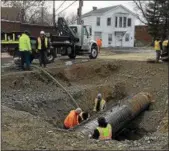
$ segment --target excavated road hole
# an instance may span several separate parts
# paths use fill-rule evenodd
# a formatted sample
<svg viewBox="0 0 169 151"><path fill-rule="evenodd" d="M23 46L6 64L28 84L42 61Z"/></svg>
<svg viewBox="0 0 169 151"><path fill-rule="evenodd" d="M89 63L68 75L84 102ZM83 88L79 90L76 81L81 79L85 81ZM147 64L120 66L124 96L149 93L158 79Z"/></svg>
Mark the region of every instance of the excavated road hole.
<svg viewBox="0 0 169 151"><path fill-rule="evenodd" d="M148 78L143 76L148 72L141 70L147 68L151 65L144 65L144 68L137 68L142 64L132 64L132 68L138 69L136 71L134 70L130 71L131 65L122 67L113 63L111 64L109 63L105 65L105 63L101 64L97 63L97 64L90 66L74 66L73 71L72 68L61 69L57 69L57 71L53 69L49 69L51 74L63 84L71 93L77 101L80 106L84 111L88 111L93 116L92 110L94 103L94 99L97 95L98 91L99 92L103 93L105 99L108 100L108 106L112 105L113 102L117 103L117 101L125 97L129 94L136 93L146 89L148 85L148 90L153 88L153 92L153 93L160 92L159 99L163 94L161 91L165 85L164 86L158 83L156 85L152 85L160 78L167 79L163 76L161 76L160 72L153 71L154 74L152 75L148 74ZM2 92L2 101L3 105L19 110L26 111L47 121L56 127L61 128L63 127L63 122L70 110L75 108L75 107L70 100L67 95L63 93L58 86L57 86L49 79L42 75L39 78L39 73L31 72L32 73L25 72L24 74L20 73L16 75L10 75L2 80L3 89ZM128 140L136 140L140 139L144 136L150 131L136 126L132 127L127 127L126 125L126 129L115 138L119 141ZM151 126L158 125L159 121L155 122L147 122ZM150 83L143 83L150 80ZM100 89L100 85L104 85ZM162 104L160 99L159 104ZM158 89L154 89L154 88L156 86ZM141 75L144 78L140 78ZM158 116L155 115L156 119ZM151 72L149 69L147 71ZM153 75L157 75L157 77ZM127 91L125 90L127 87Z"/></svg>

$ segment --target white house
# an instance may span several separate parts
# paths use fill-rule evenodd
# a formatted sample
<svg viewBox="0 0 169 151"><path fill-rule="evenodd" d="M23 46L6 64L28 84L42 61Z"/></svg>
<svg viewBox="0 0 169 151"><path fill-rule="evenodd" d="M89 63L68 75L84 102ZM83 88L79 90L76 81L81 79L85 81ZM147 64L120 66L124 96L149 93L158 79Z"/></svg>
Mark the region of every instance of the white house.
<svg viewBox="0 0 169 151"><path fill-rule="evenodd" d="M92 34L94 39L96 40L98 37L102 39L102 43L103 47L134 47L135 24L136 16L136 15L128 9L122 5L118 5L116 6L109 7L98 9L96 8L98 7L93 7L93 10L83 15L82 18L84 25L91 25L92 27Z"/></svg>

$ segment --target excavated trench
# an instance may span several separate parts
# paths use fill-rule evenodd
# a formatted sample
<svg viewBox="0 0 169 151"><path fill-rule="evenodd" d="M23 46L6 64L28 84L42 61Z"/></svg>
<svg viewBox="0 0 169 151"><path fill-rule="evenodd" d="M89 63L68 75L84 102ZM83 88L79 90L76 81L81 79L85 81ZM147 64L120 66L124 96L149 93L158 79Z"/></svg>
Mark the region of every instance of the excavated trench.
<svg viewBox="0 0 169 151"><path fill-rule="evenodd" d="M70 110L76 107L70 99L67 94L62 91L62 89L55 85L51 79L39 72L35 71L31 72L21 73L11 76L10 74L2 77L2 82L4 86L2 89L2 105L7 106L14 109L28 112L45 120L51 124L55 127L62 129L63 127L63 122L66 116ZM119 72L120 66L116 64L111 65L110 63L106 64L103 64L94 68L91 65L90 67L80 66L77 65L70 68L63 68L55 70L50 70L51 75L60 81L72 95L76 100L80 107L91 115L91 119L98 115L92 112L94 103L94 99L100 91L107 102L107 107L109 108L113 106L118 105L120 100L122 100L129 95L128 88L126 84L126 80L112 80ZM144 113L140 114L135 121L133 121L124 128L118 135L115 139L119 141L128 140L136 140L140 139L148 133L156 130L157 125L153 125L153 130L147 129L143 127L140 127L140 123L147 119L143 119ZM151 121L147 121L148 125L152 125ZM160 115L156 120L160 120ZM90 78L90 82L86 83Z"/></svg>

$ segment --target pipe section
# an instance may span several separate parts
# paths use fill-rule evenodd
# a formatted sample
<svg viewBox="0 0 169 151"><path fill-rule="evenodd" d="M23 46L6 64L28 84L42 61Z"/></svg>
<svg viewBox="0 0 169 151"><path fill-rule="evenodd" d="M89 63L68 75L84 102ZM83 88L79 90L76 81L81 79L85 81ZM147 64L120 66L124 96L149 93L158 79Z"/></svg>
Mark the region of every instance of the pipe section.
<svg viewBox="0 0 169 151"><path fill-rule="evenodd" d="M131 98L127 99L121 106L116 106L102 114L99 116L102 116L106 118L107 122L111 124L112 126L112 130L113 136L117 133L124 128L125 125L137 116L143 111L146 110L151 103L152 102L152 98L151 94L144 92L142 92L137 94ZM92 134L94 130L98 125L97 121L98 117L84 124L78 126L74 128L75 131L83 134L86 135Z"/></svg>

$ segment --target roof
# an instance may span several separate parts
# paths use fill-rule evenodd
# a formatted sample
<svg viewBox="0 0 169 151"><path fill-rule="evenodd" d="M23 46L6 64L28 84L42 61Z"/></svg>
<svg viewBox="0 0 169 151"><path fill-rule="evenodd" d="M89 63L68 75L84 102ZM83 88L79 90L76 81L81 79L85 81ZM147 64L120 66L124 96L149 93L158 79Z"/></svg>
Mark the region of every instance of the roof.
<svg viewBox="0 0 169 151"><path fill-rule="evenodd" d="M19 21L20 19L20 9L12 7L1 7L1 19L9 20L14 21Z"/></svg>
<svg viewBox="0 0 169 151"><path fill-rule="evenodd" d="M122 7L129 12L135 16L136 16L136 14L129 10L129 9L122 5L114 5L114 6L102 8L90 11L91 12L86 13L83 15L82 16L82 17L86 17L98 14L102 14L107 12L118 7Z"/></svg>
<svg viewBox="0 0 169 151"><path fill-rule="evenodd" d="M107 7L94 10L90 11L91 12L86 13L83 15L82 16L82 17L86 17L96 14L101 14L111 10L112 9L116 8L117 7L121 5L114 5L116 6Z"/></svg>

